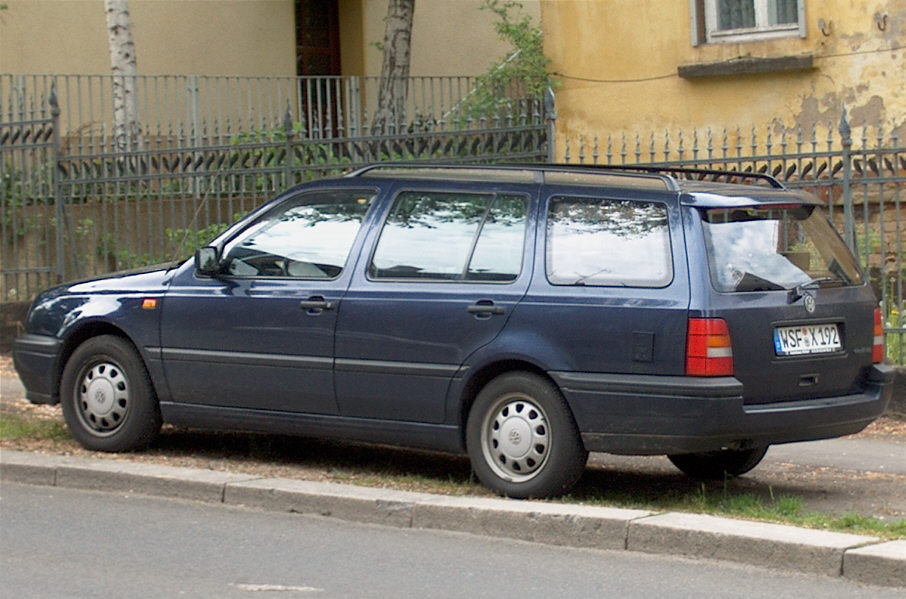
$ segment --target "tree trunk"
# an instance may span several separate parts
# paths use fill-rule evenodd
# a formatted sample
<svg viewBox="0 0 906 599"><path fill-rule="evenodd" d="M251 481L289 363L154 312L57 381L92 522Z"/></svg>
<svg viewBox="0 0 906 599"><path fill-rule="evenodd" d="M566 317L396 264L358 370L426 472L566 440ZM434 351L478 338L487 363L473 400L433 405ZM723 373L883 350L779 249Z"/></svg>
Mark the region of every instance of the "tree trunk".
<svg viewBox="0 0 906 599"><path fill-rule="evenodd" d="M372 129L375 134L388 133L390 124L395 124L397 132L404 121L408 94L408 84L410 64L410 44L415 0L389 0L383 48L383 59L377 109Z"/></svg>
<svg viewBox="0 0 906 599"><path fill-rule="evenodd" d="M117 150L123 151L135 149L139 146L140 136L140 127L137 102L137 62L131 27L131 21L127 0L105 0L105 7L113 80L114 136Z"/></svg>

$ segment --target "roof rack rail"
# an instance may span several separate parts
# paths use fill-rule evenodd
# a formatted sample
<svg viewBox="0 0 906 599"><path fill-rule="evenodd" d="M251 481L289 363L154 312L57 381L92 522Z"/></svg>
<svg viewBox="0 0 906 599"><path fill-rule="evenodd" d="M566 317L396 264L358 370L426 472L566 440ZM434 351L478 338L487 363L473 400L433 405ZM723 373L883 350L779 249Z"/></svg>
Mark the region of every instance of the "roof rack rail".
<svg viewBox="0 0 906 599"><path fill-rule="evenodd" d="M467 163L445 162L407 162L403 161L397 162L389 161L369 164L353 169L343 175L347 177L356 177L375 171L397 169L455 169L468 170L473 169L496 170L515 170L524 169L537 170L544 167L544 163Z"/></svg>
<svg viewBox="0 0 906 599"><path fill-rule="evenodd" d="M608 167L600 165L569 164L563 163L473 163L424 162L378 162L358 167L345 173L344 177L358 177L376 171L398 169L422 169L497 170L505 171L524 170L539 172L549 171L554 172L572 172L594 170L611 170L642 171L641 176L664 178L657 170L650 170L643 168L636 169L627 167ZM626 176L632 176L628 172Z"/></svg>
<svg viewBox="0 0 906 599"><path fill-rule="evenodd" d="M734 178L747 179L757 179L769 183L773 188L786 189L784 185L773 176L764 173L729 171L712 169L650 165L594 165L594 168L599 168L605 170L618 170L637 171L654 174L660 174L667 173L671 174L711 176L720 179L730 179Z"/></svg>
<svg viewBox="0 0 906 599"><path fill-rule="evenodd" d="M672 181L672 185L676 186L676 179L696 180L691 175L698 175L697 180L705 180L710 176L712 181L722 181L729 182L733 179L754 179L768 183L772 187L778 189L787 188L773 176L762 173L729 171L710 169L652 165L599 165L556 163L492 163L486 164L446 163L386 162L367 165L346 173L345 177L358 177L373 171L396 169L476 169L509 171L523 169L539 172L550 171L608 171L615 174L624 171L628 177L632 173L642 176L657 177L665 181ZM679 178L675 175L686 175Z"/></svg>

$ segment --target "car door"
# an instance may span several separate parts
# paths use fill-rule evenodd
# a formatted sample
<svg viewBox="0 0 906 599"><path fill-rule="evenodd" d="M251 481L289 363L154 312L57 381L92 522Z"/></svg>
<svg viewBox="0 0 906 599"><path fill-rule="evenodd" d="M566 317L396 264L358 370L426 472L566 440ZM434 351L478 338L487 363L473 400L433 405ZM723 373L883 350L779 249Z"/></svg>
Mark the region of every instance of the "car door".
<svg viewBox="0 0 906 599"><path fill-rule="evenodd" d="M525 300L520 303L512 322L514 329L533 327L542 333L553 355L562 356L562 362L549 365L556 370L589 373L637 374L683 374L685 352L685 337L689 300L685 260L679 214L672 206L672 195L628 196L617 191L546 187L544 235L537 250L536 274Z"/></svg>
<svg viewBox="0 0 906 599"><path fill-rule="evenodd" d="M376 195L373 189L329 189L300 193L275 206L225 244L219 276L202 276L192 268L180 274L174 281L165 300L162 319L162 357L173 401L227 407L328 414L337 413L333 382L333 343L338 311L349 280L350 265L363 220Z"/></svg>
<svg viewBox="0 0 906 599"><path fill-rule="evenodd" d="M397 193L380 230L373 233L367 243L374 248L370 258L362 261L346 295L337 326L336 353L336 390L341 415L434 423L444 421L446 392L450 381L470 354L496 337L527 288L531 270L526 265L526 237L530 199L527 193L456 191L411 188Z"/></svg>

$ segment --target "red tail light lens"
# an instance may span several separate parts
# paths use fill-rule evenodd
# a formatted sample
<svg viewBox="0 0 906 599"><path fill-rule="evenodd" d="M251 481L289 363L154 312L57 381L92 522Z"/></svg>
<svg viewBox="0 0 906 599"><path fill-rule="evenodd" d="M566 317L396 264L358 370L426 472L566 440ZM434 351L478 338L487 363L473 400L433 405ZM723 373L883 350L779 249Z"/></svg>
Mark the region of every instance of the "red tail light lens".
<svg viewBox="0 0 906 599"><path fill-rule="evenodd" d="M885 337L880 308L875 308L874 315L874 334L872 358L873 363L877 364L883 362L885 358Z"/></svg>
<svg viewBox="0 0 906 599"><path fill-rule="evenodd" d="M733 376L734 368L731 339L727 323L722 319L691 318L689 322L687 338L687 344L686 375L691 376Z"/></svg>

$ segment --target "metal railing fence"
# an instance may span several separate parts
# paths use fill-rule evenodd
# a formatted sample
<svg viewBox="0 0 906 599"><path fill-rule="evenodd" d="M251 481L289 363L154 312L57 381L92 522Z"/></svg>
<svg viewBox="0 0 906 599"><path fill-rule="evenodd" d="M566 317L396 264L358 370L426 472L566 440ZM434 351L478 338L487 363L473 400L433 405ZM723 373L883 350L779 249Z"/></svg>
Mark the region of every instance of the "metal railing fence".
<svg viewBox="0 0 906 599"><path fill-rule="evenodd" d="M609 135L563 139L564 162L586 164L641 165L701 168L744 173L766 173L780 179L787 187L805 190L823 199L836 226L860 260L881 302L889 359L897 364L906 365L906 226L906 148L895 127L863 125L855 135L845 113L839 124L809 130L781 128L775 125L746 132L736 129Z"/></svg>
<svg viewBox="0 0 906 599"><path fill-rule="evenodd" d="M134 145L151 145L164 147L227 144L236 136L274 130L281 127L288 113L298 135L313 139L398 133L414 123L433 131L471 130L482 119L506 118L507 114L519 111L512 106L502 114L481 114L475 102L477 78L465 76L407 78L408 94L404 112L375 130L374 122L378 101L379 77L256 77L177 75L134 76L140 140L132 140ZM63 144L81 153L96 150L101 140L108 140L114 129L113 85L117 78L112 75L18 75L0 74L0 123L48 118L48 100L53 89L61 106L60 129ZM494 94L512 99L515 105L531 96L515 85Z"/></svg>
<svg viewBox="0 0 906 599"><path fill-rule="evenodd" d="M493 114L456 120L421 120L430 107L413 111L414 119L399 118L374 131L346 127L311 130L309 124L290 108L278 120L276 112L259 123L267 127L224 133L215 122L212 127L157 136L142 136L141 142L122 149L111 128L62 134L64 108L51 85L33 102L15 91L7 104L17 106L5 116L17 115L18 120L0 120L0 302L25 301L53 283L183 258L221 232L239 216L249 212L279 192L303 181L340 173L365 164L380 161L510 162L547 160L549 131L542 98L512 98L505 108ZM276 109L283 99L260 102ZM456 96L464 107L466 93Z"/></svg>

